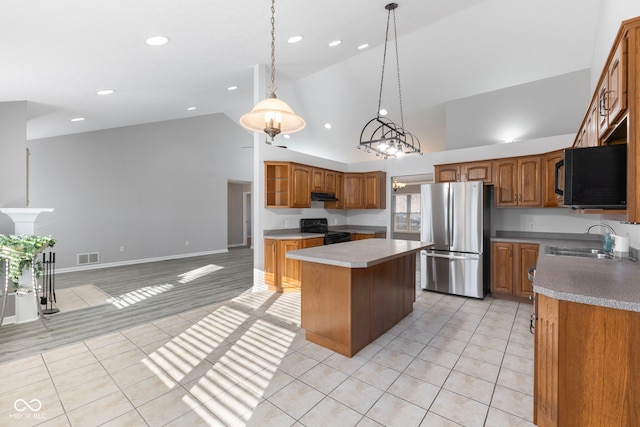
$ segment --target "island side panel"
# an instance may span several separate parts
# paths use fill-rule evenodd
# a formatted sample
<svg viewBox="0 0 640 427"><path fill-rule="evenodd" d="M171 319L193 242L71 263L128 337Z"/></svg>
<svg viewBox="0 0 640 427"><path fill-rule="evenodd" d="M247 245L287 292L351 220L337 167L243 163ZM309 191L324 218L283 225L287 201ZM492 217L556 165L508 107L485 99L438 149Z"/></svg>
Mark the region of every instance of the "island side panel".
<svg viewBox="0 0 640 427"><path fill-rule="evenodd" d="M416 299L416 254L414 253L403 258L404 268L403 278L404 286L404 295L403 318L413 311L413 304Z"/></svg>
<svg viewBox="0 0 640 427"><path fill-rule="evenodd" d="M302 261L301 299L301 316L302 326L306 331L306 339L310 341L350 357L370 342L370 275L365 272L353 278L351 268Z"/></svg>

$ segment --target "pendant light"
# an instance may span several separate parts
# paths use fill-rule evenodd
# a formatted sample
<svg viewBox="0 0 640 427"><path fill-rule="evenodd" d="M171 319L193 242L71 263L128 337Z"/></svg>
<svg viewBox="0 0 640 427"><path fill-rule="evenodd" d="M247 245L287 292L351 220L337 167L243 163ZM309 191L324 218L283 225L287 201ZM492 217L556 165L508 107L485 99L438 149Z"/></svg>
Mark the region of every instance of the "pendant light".
<svg viewBox="0 0 640 427"><path fill-rule="evenodd" d="M271 13L271 84L269 88L270 95L255 105L253 109L248 113L244 114L240 119L240 124L246 129L257 132L264 132L271 137L271 141L280 133L288 134L296 132L304 128L306 124L305 121L292 110L287 103L277 98L275 92L276 88L275 83L275 0L272 0Z"/></svg>
<svg viewBox="0 0 640 427"><path fill-rule="evenodd" d="M402 105L402 96L401 91L397 33L396 26L395 10L398 6L398 3L390 3L385 6L388 13L380 87L378 106L376 116L367 123L362 130L358 149L362 149L369 153L375 152L376 156L385 158L392 157L398 158L408 154L422 154L419 140L413 135L405 130ZM389 119L381 116L381 104L388 39L389 37L389 25L392 11L393 13L393 26L396 54L400 115L400 124L395 123Z"/></svg>

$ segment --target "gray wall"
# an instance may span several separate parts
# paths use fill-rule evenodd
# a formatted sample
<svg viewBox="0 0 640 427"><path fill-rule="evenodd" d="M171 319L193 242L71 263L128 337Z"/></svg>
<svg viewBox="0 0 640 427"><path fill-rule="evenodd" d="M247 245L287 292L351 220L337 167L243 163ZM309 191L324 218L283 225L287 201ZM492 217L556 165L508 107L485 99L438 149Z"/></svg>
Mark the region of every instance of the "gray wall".
<svg viewBox="0 0 640 427"><path fill-rule="evenodd" d="M26 207L26 122L27 112L25 100L16 102L10 102L0 103L0 177L0 207ZM14 232L14 226L12 221L4 213L0 217L0 234L10 234Z"/></svg>
<svg viewBox="0 0 640 427"><path fill-rule="evenodd" d="M38 224L38 234L54 236L58 241L56 248L58 269L76 267L77 253L100 252L101 264L127 262L227 250L227 183L229 179L250 182L252 178L252 151L240 148L251 143L252 137L224 115L218 114L30 141L32 174L32 206L54 207L56 211L40 218Z"/></svg>
<svg viewBox="0 0 640 427"><path fill-rule="evenodd" d="M571 73L458 100L446 103L446 150L501 143L507 139L528 140L576 132L586 112L592 93L590 87L590 69ZM481 140L477 135L491 135L493 139Z"/></svg>

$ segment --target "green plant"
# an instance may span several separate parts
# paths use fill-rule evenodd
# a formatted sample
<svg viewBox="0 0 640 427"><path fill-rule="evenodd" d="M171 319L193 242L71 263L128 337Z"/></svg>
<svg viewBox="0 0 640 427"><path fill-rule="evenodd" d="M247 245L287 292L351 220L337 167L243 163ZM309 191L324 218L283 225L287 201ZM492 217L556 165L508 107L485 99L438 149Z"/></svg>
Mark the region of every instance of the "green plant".
<svg viewBox="0 0 640 427"><path fill-rule="evenodd" d="M35 261L34 270L35 276L39 277L42 270L42 265L40 261L34 260L37 254L41 252L48 247L53 247L56 241L51 237L46 237L30 235L4 235L0 234L0 265L4 270L5 266L4 262L8 262L8 277L12 281L14 288L18 288L18 283L24 269L32 267L32 263Z"/></svg>

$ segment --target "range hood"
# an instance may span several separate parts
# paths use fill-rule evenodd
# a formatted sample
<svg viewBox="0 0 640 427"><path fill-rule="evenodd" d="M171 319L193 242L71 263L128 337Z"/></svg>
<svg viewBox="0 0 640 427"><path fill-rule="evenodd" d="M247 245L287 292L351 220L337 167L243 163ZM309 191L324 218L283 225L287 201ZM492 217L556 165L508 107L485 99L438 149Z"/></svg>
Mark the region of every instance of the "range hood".
<svg viewBox="0 0 640 427"><path fill-rule="evenodd" d="M333 202L335 202L339 201L333 193L313 192L311 192L311 201Z"/></svg>

